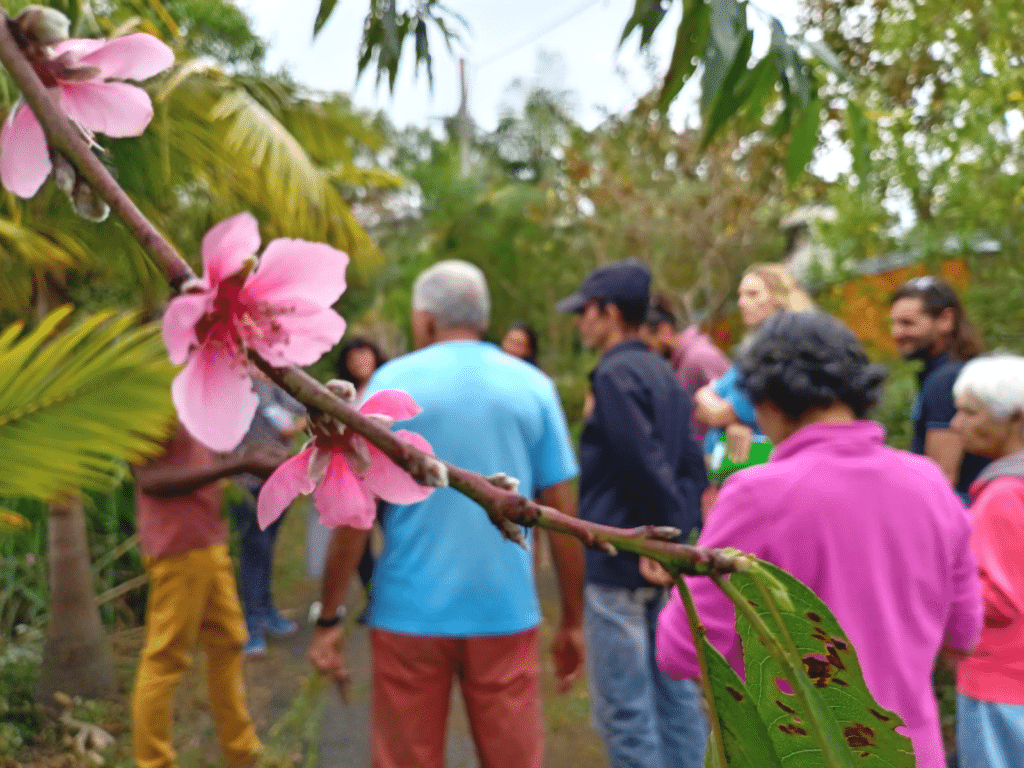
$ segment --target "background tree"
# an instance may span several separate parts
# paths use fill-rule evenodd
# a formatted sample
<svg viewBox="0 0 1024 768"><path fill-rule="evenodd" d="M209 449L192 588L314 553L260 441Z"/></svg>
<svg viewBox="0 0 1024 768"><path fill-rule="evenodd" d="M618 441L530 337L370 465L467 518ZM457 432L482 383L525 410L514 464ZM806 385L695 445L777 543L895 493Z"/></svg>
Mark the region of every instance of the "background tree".
<svg viewBox="0 0 1024 768"><path fill-rule="evenodd" d="M826 228L826 237L842 263L854 262L898 249L921 254L932 267L943 258L963 255L970 264L973 288L967 293L968 312L980 322L990 345L1020 347L1019 330L1024 319L1020 238L1014 233L1024 205L1024 149L1021 144L1024 46L1020 36L1024 8L1012 0L966 3L952 11L938 3L890 3L877 0L809 1L806 28L834 52L852 78L846 81L830 76L825 91L833 132L847 146L852 163L829 190L828 199L839 211L836 223ZM836 122L850 111L867 113L873 120Z"/></svg>

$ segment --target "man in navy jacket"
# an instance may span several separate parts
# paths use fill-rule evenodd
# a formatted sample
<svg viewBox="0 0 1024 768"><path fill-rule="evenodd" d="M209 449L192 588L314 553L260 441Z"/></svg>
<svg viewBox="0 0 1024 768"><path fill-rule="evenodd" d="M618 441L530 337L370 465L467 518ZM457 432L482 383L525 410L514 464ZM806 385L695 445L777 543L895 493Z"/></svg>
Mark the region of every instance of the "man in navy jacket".
<svg viewBox="0 0 1024 768"><path fill-rule="evenodd" d="M582 344L603 354L590 379L595 404L585 423L581 441L580 512L583 518L598 523L627 528L647 524L677 527L686 535L700 524L700 496L707 483L702 455L690 432L690 396L668 366L639 338L639 329L647 313L651 272L636 261L620 261L597 270L586 279L580 290L558 303L559 311L575 313ZM696 683L668 679L658 669L653 652L657 618L669 595L663 586L649 583L641 576L638 556L630 552L615 556L593 549L587 551L587 583L585 591L585 623L594 714L605 742L611 768L697 768L702 765L706 735Z"/></svg>

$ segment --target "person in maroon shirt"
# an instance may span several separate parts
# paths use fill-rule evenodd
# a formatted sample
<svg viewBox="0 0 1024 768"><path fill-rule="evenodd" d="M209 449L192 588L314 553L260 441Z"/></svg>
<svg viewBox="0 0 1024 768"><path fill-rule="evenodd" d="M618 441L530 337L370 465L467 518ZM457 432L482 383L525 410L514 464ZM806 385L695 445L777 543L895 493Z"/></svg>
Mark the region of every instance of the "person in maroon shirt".
<svg viewBox="0 0 1024 768"><path fill-rule="evenodd" d="M262 748L246 707L242 667L246 630L236 588L233 565L228 549L228 523L221 515L224 479L247 471L266 478L288 454L282 449L265 445L221 457L197 441L179 424L163 455L133 469L136 483L136 509L140 544L150 581L146 617L146 637L132 699L132 728L136 765L140 768L172 768L178 764L171 740L176 686L191 665L195 646L201 641L206 653L210 707L228 767L255 766Z"/></svg>
<svg viewBox="0 0 1024 768"><path fill-rule="evenodd" d="M669 360L672 368L689 393L692 407L691 431L698 445L703 445L709 426L696 418L696 405L692 400L699 390L724 374L730 366L730 360L696 324L688 326L681 332L677 330L677 319L671 308L668 298L663 295L658 295L653 298L645 323L641 328L641 338L657 353Z"/></svg>

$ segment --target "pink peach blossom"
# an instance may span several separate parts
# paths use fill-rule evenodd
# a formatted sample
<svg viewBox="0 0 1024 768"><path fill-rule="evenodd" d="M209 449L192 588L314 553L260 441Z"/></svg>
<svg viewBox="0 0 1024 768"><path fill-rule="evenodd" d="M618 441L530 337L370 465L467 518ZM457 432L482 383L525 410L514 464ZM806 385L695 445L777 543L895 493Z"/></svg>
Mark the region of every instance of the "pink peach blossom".
<svg viewBox="0 0 1024 768"><path fill-rule="evenodd" d="M117 80L144 80L170 67L174 62L173 50L151 34L139 33L109 40L87 39L68 39L47 50L53 57L33 61L36 70L58 105L91 142L93 132L115 137L139 136L145 129L154 115L149 95L143 89ZM23 198L33 197L50 173L52 165L44 133L36 117L26 104L21 103L13 108L0 133L0 181L6 189Z"/></svg>
<svg viewBox="0 0 1024 768"><path fill-rule="evenodd" d="M305 449L279 466L262 487L257 506L259 524L263 529L275 521L298 495L312 493L323 524L331 527L346 525L366 530L371 527L376 513L375 496L393 504L410 504L424 500L434 489L419 484L377 447L352 430L339 426L339 432L319 432ZM383 390L370 397L360 408L360 412L389 426L397 421L411 418L422 410L409 394L395 390ZM401 429L396 435L433 456L433 448L421 435Z"/></svg>
<svg viewBox="0 0 1024 768"><path fill-rule="evenodd" d="M216 451L230 451L240 443L259 404L249 376L246 355L250 348L273 366L310 365L340 341L346 326L344 319L330 307L346 289L345 271L350 257L328 245L293 239L276 239L269 243L254 269L260 238L255 217L243 212L212 227L202 241L204 276L170 301L163 318L163 337L173 364L187 364L172 383L172 397L180 419L192 435Z"/></svg>

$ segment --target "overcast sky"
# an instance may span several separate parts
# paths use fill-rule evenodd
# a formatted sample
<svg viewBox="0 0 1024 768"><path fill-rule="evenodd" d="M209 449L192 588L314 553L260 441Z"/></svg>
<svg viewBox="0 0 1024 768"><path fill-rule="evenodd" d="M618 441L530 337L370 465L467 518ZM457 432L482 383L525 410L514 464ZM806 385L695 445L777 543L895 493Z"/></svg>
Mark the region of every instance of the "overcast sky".
<svg viewBox="0 0 1024 768"><path fill-rule="evenodd" d="M544 73L544 86L572 91L576 94L575 119L592 128L606 112L623 112L655 83L644 56L639 55L634 37L619 49L618 39L634 5L633 0L451 0L446 4L465 18L470 29L457 53L465 56L469 66L470 110L475 121L487 130L495 127L503 103L508 103L507 86L517 78L530 81L536 78L539 52L558 53L561 65ZM431 95L424 75L414 80L411 62L403 62L394 97L384 88L376 89L371 71L355 87L357 53L368 0L339 0L331 18L314 44L310 38L320 0L235 0L254 22L255 32L270 42L269 66L274 69L285 65L297 80L317 89L352 92L358 106L385 110L396 125L429 125L457 111L459 100L458 63L444 51L440 38L432 41L436 85ZM676 3L651 46L658 76L663 72L671 52L681 3ZM765 0L761 7L777 15L790 27L795 21L795 0ZM678 100L675 122L685 121L689 96Z"/></svg>

